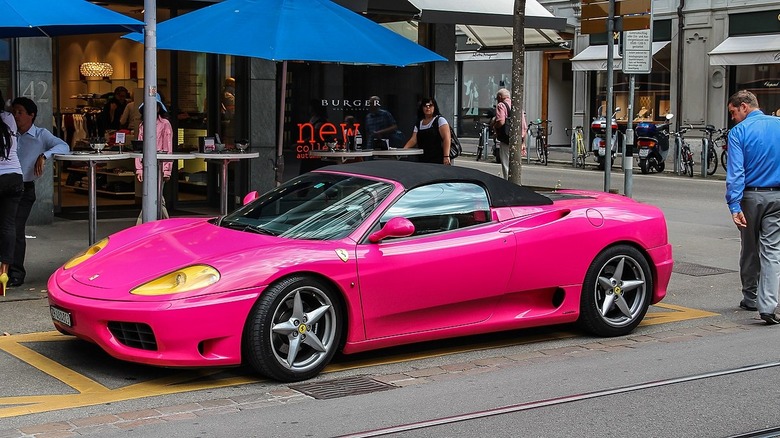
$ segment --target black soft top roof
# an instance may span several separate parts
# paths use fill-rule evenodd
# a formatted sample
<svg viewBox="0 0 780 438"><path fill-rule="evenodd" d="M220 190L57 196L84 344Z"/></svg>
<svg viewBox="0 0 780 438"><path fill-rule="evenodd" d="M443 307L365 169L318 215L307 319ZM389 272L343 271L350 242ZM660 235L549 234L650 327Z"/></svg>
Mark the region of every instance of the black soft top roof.
<svg viewBox="0 0 780 438"><path fill-rule="evenodd" d="M394 160L385 160L381 159L362 162L329 166L319 169L325 171L343 172L398 181L408 190L420 186L438 182L470 182L478 184L486 189L492 207L547 205L552 204L552 200L525 187L520 186L503 179L478 170L464 167Z"/></svg>

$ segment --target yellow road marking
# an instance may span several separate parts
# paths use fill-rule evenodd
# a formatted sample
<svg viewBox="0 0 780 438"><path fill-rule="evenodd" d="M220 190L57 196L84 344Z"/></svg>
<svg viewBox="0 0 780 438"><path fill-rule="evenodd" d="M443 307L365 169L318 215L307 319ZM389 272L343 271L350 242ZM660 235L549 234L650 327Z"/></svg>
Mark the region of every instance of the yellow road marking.
<svg viewBox="0 0 780 438"><path fill-rule="evenodd" d="M0 418L10 417L62 409L82 407L162 395L168 395L199 390L229 387L265 381L251 376L238 376L221 379L212 378L222 370L185 370L178 374L138 383L115 389L110 389L89 378L21 344L33 342L54 342L73 339L55 331L47 332L0 337L0 349L74 389L76 394L0 397ZM374 358L329 364L324 373L438 357L459 353L493 349L517 345L529 344L546 340L570 338L578 335L570 331L528 336L521 338L462 346L456 346L423 352L399 354L378 359ZM665 310L648 312L640 325L652 325L713 316L718 314L701 310L660 303L652 307Z"/></svg>

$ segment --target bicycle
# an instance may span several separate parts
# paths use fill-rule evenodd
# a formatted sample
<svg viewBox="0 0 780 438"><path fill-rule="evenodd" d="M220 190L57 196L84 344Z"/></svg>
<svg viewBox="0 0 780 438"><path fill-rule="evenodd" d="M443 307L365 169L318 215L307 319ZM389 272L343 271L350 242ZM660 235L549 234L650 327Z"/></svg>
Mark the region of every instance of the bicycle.
<svg viewBox="0 0 780 438"><path fill-rule="evenodd" d="M476 122L476 128L480 131L477 150L476 157L477 162L482 158L483 158L487 161L488 154L487 149L488 142L490 137L490 127L489 123L481 122Z"/></svg>
<svg viewBox="0 0 780 438"><path fill-rule="evenodd" d="M693 178L694 170L694 165L693 154L689 145L685 140L683 134L693 127L691 126L687 127L680 127L679 131L672 133L675 137L675 143L680 155L679 154L680 161L677 171L679 175L687 175Z"/></svg>
<svg viewBox="0 0 780 438"><path fill-rule="evenodd" d="M707 175L712 175L716 172L718 165L718 157L715 148L715 141L712 136L716 133L720 134L716 140L719 140L723 138L723 132L729 130L725 129L717 129L712 125L706 125L703 129L699 129L706 134L702 139L702 149L707 151ZM723 164L724 172L726 169L725 164Z"/></svg>
<svg viewBox="0 0 780 438"><path fill-rule="evenodd" d="M728 154L728 140L729 128L723 128L719 130L720 134L714 141L720 143L720 148L721 146L722 151L720 155L720 162L725 172L727 168Z"/></svg>
<svg viewBox="0 0 780 438"><path fill-rule="evenodd" d="M585 160L587 153L584 143L583 134L583 126L578 126L573 129L571 128L566 128L566 133L571 139L572 148L574 157L573 164L576 167L585 167Z"/></svg>
<svg viewBox="0 0 780 438"><path fill-rule="evenodd" d="M535 143L536 147L537 159L538 162L546 166L548 163L548 147L547 140L550 129L551 120L545 120L537 119L536 122L528 122L528 132L536 138Z"/></svg>

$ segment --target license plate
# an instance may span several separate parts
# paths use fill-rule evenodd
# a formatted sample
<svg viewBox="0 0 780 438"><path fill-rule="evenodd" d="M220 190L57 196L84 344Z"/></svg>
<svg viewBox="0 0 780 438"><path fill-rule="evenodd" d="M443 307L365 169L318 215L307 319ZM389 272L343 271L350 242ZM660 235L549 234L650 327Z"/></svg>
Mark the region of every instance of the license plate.
<svg viewBox="0 0 780 438"><path fill-rule="evenodd" d="M645 158L648 156L649 152L649 150L647 149L640 149L639 152L639 157L641 158Z"/></svg>
<svg viewBox="0 0 780 438"><path fill-rule="evenodd" d="M606 152L606 148L604 147L599 147L599 148L598 152L601 157L605 156Z"/></svg>
<svg viewBox="0 0 780 438"><path fill-rule="evenodd" d="M63 324L69 327L72 327L72 322L71 313L50 305L50 313L53 320Z"/></svg>

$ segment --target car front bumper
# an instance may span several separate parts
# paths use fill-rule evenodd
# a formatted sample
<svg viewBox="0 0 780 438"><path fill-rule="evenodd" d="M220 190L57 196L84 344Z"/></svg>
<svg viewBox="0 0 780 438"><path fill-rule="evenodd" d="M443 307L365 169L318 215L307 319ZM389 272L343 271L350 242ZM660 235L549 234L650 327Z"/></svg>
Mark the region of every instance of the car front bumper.
<svg viewBox="0 0 780 438"><path fill-rule="evenodd" d="M58 284L54 274L48 284L50 306L70 315L70 326L53 319L54 326L59 330L97 344L110 355L121 360L158 366L189 367L224 366L241 364L241 344L244 325L250 312L260 293L258 289L232 291L165 301L134 301L128 292L128 301L113 301L79 297L64 290Z"/></svg>

